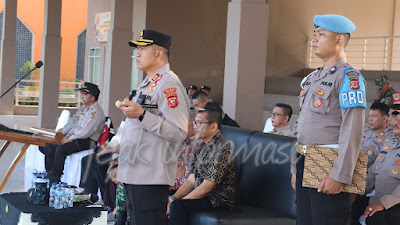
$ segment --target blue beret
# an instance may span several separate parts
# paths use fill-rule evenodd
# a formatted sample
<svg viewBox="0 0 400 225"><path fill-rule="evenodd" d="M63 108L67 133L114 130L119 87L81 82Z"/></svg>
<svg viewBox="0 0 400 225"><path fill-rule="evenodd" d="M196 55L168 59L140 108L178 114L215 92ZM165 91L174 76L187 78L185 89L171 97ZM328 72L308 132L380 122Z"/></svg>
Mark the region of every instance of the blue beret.
<svg viewBox="0 0 400 225"><path fill-rule="evenodd" d="M318 15L314 16L313 20L316 27L321 27L327 30L337 33L350 33L355 30L356 27L352 21L345 17L340 15L335 15L331 14L329 15Z"/></svg>

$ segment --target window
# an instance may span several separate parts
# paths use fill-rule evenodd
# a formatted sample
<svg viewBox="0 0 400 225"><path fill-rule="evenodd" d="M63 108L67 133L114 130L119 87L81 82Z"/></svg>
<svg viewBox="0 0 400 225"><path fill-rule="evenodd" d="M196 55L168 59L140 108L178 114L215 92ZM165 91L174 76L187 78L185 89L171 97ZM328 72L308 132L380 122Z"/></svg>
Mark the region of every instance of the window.
<svg viewBox="0 0 400 225"><path fill-rule="evenodd" d="M100 48L90 48L89 51L88 75L88 82L90 82L99 85L100 81L100 54L101 56Z"/></svg>

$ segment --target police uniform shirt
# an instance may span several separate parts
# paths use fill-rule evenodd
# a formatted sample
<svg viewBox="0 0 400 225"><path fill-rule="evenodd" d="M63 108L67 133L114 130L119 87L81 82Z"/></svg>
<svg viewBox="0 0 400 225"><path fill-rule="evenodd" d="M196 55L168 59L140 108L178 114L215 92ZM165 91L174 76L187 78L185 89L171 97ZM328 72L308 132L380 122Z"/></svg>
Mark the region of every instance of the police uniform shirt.
<svg viewBox="0 0 400 225"><path fill-rule="evenodd" d="M132 101L136 101L141 92L144 96L145 104L151 104L158 105L158 108L147 108L143 120L126 118L121 137L120 154L117 176L117 180L123 183L138 185L168 185L173 186L176 175L177 167L177 158L181 143L185 140L187 133L190 101L183 85L176 74L171 70L168 62L153 74L148 74L137 90L137 94L133 97Z"/></svg>
<svg viewBox="0 0 400 225"><path fill-rule="evenodd" d="M378 133L369 128L366 128L363 133L363 140L361 150L363 152L367 152L368 154L368 164L367 168L369 168L374 162L376 158L379 153L380 146L385 139L391 139L393 136L393 131L387 128L382 131Z"/></svg>
<svg viewBox="0 0 400 225"><path fill-rule="evenodd" d="M388 209L400 203L400 143L398 138L391 138L383 141L381 147L380 152L373 165L368 169L367 180L366 193L370 193L375 188L375 196L370 197L370 203L380 201L385 208Z"/></svg>
<svg viewBox="0 0 400 225"><path fill-rule="evenodd" d="M341 59L330 68L316 70L304 79L303 88L299 96L300 106L300 112L298 120L297 133L298 143L306 145L318 145L339 144L339 153L334 162L333 168L329 176L335 180L346 184L350 184L361 146L365 118L365 82L360 73L355 70L351 70L352 66ZM355 76L360 78L357 82L344 85L350 75ZM355 90L351 97L347 93L341 93L342 90L357 89L360 85L364 90ZM348 107L354 105L360 105L361 103L362 107ZM341 108L342 105L348 108Z"/></svg>
<svg viewBox="0 0 400 225"><path fill-rule="evenodd" d="M72 140L81 139L85 139L89 138L97 142L99 139L102 131L104 127L105 120L105 116L103 111L97 101L89 107L85 105L79 107L76 113L68 122L63 131L64 136Z"/></svg>
<svg viewBox="0 0 400 225"><path fill-rule="evenodd" d="M289 124L285 126L280 128L276 129L275 128L271 131L268 133L274 134L286 136L295 137L295 136L292 132Z"/></svg>

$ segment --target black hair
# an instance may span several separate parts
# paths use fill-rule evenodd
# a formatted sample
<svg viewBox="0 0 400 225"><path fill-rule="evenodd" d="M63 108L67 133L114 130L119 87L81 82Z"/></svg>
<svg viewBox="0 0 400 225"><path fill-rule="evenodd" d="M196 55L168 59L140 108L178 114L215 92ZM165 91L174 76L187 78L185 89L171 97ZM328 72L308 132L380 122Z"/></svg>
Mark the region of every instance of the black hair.
<svg viewBox="0 0 400 225"><path fill-rule="evenodd" d="M214 102L210 102L206 103L206 104L204 108L206 108L204 109L211 108L215 109L221 113L221 115L224 113L222 109L218 103Z"/></svg>
<svg viewBox="0 0 400 225"><path fill-rule="evenodd" d="M396 110L400 110L400 104L393 104L389 106L389 111L391 109Z"/></svg>
<svg viewBox="0 0 400 225"><path fill-rule="evenodd" d="M202 101L206 99L208 99L208 97L206 93L202 91L197 91L194 95L193 93L192 99L202 100Z"/></svg>
<svg viewBox="0 0 400 225"><path fill-rule="evenodd" d="M375 102L371 105L370 110L379 110L382 116L388 115L389 108L386 104L378 102Z"/></svg>
<svg viewBox="0 0 400 225"><path fill-rule="evenodd" d="M285 115L289 117L288 121L289 121L292 115L292 109L290 105L282 103L278 103L274 106L277 107L283 108L282 109L282 110L284 114Z"/></svg>
<svg viewBox="0 0 400 225"><path fill-rule="evenodd" d="M213 108L207 108L198 112L201 113L207 112L206 118L208 122L213 123L217 123L218 127L218 129L221 129L222 121L222 115L217 109Z"/></svg>

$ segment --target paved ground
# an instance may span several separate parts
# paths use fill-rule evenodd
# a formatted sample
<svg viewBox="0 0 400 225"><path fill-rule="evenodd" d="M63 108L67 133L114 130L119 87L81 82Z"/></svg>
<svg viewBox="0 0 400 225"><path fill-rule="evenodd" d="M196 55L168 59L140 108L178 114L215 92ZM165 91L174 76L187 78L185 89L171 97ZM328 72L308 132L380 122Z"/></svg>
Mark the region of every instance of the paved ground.
<svg viewBox="0 0 400 225"><path fill-rule="evenodd" d="M14 129L24 130L28 131L31 126L37 126L37 116L10 116L0 115L0 123ZM2 193L11 192L17 192L24 191L24 168L25 156L23 156L11 175L7 183L2 192ZM0 159L0 178L2 179L11 164L18 153L22 149L23 144L12 142ZM0 139L0 144L1 146L6 142Z"/></svg>
<svg viewBox="0 0 400 225"><path fill-rule="evenodd" d="M25 154L19 162L10 177L2 192L0 193L15 192L24 192L24 174L25 158ZM29 131L30 126L37 126L37 116L16 116L18 115L10 116L0 115L0 123L14 129ZM12 143L7 149L3 155L0 159L0 179L4 179L3 178L6 172L16 156L21 149L24 144L16 143ZM0 147L6 142L0 139ZM108 223L108 225L112 225L115 223Z"/></svg>

